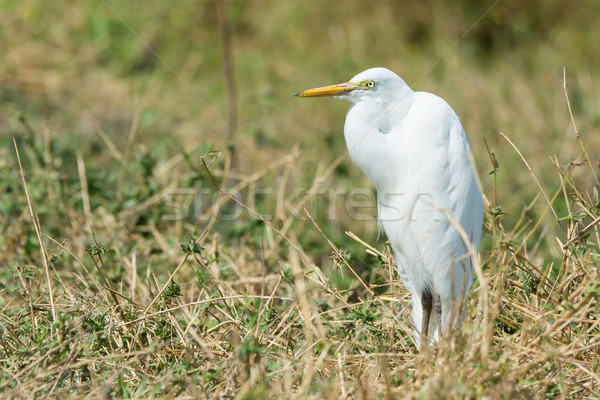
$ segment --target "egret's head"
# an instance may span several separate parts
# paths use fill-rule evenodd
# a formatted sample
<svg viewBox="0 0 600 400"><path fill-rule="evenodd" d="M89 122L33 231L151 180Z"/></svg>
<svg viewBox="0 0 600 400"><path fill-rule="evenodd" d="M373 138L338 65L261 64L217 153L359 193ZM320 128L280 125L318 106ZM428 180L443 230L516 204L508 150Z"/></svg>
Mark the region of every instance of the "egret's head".
<svg viewBox="0 0 600 400"><path fill-rule="evenodd" d="M355 102L368 98L392 101L401 99L408 92L412 91L401 78L391 71L385 68L371 68L356 75L349 81L344 83L311 89L295 94L295 96L302 97L314 97L333 96Z"/></svg>

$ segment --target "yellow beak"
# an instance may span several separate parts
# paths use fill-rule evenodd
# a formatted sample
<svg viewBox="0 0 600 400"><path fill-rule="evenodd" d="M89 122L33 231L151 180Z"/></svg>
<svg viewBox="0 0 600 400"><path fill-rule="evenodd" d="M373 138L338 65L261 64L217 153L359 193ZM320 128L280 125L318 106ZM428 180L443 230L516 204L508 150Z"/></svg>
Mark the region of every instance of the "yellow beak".
<svg viewBox="0 0 600 400"><path fill-rule="evenodd" d="M347 83L342 83L328 86L311 89L296 94L293 96L302 97L316 97L333 96L342 95L350 92L358 88L360 84L352 82L345 82Z"/></svg>

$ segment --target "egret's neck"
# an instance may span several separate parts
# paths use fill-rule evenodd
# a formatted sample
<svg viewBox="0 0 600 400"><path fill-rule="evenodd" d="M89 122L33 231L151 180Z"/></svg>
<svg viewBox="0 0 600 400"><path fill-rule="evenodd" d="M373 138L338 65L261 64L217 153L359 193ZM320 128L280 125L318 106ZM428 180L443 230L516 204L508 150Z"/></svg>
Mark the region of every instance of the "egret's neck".
<svg viewBox="0 0 600 400"><path fill-rule="evenodd" d="M347 115L344 132L347 148L352 159L374 184L379 192L388 189L391 183L400 181L397 177L391 175L402 169L398 168L400 162L397 151L389 151L398 140L392 140L392 136L402 135L403 123L413 102L414 92L410 89L401 96L387 97L385 101L380 98L365 98L355 102L350 108Z"/></svg>

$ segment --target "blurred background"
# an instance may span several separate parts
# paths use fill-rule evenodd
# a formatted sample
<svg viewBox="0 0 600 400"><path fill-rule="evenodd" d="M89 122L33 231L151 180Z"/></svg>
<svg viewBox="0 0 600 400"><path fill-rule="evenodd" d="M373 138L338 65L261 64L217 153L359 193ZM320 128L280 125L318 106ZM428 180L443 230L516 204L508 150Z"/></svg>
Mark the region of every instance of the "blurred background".
<svg viewBox="0 0 600 400"><path fill-rule="evenodd" d="M2 247L1 262L30 259L36 240L27 227L13 223L24 216L25 206L12 138L19 142L32 200L46 233L78 243L89 245L92 226L98 240L126 252L135 249L147 258L173 248L181 238L210 228L209 237L235 249L259 248L267 242L284 253L286 247L263 230L260 221L249 212L227 221L200 218L215 201L213 179L229 188L241 183L240 199L300 243L319 265L331 264L329 247L300 208L305 205L334 244L350 250L350 259L364 267L373 263L361 245L345 236L346 229L381 248L384 238L377 239L376 209L367 191L361 215L372 215L370 222L350 217L345 197L352 188L367 188L374 194L371 184L344 154L343 124L348 103L329 99L303 100L292 96L303 89L345 81L364 69L381 65L395 71L415 90L430 91L444 98L461 118L471 144L485 194L509 231L521 218L530 229L547 206L520 156L498 132L504 132L522 152L549 197L562 183L551 157L563 168L573 162L573 175L592 197L595 180L583 158L566 103L563 82L564 67L574 119L592 161L598 162L600 111L600 42L600 1L585 0L568 4L562 1L356 1L283 1L199 0L133 2L85 0L78 1L0 0L0 92ZM565 230L553 217L531 237L532 258L544 265L559 256L554 238ZM559 219L573 213L565 195L554 202ZM488 231L484 230L483 253L493 245ZM275 253L264 262L276 267L280 261ZM205 201L197 201L199 187L208 190ZM229 174L227 156L233 147L235 156ZM491 164L488 147L500 164L497 169ZM283 196L290 205L284 207L273 193ZM206 174L203 159L214 176ZM144 244L145 238L164 238ZM223 209L240 206L229 202ZM342 193L331 198L332 189Z"/></svg>
<svg viewBox="0 0 600 400"><path fill-rule="evenodd" d="M442 0L303 1L233 0L125 1L109 0L0 0L0 324L1 334L0 389L8 398L59 397L79 393L102 398L385 398L575 398L597 394L600 353L597 311L600 295L599 225L576 238L600 213L598 186L600 151L600 1ZM378 235L374 188L347 156L342 129L349 103L333 99L302 99L292 96L301 90L345 81L376 65L392 69L415 90L433 92L446 100L460 117L470 142L483 190L486 211L481 248L482 274L474 283L463 333L416 357L405 287L399 282L384 235ZM565 97L565 75L570 108Z"/></svg>

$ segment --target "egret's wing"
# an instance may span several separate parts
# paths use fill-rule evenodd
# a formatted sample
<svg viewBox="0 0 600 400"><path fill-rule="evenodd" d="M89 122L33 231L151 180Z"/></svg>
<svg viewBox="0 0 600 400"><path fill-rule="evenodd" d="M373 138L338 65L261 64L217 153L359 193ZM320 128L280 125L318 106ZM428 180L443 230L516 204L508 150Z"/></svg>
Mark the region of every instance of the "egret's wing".
<svg viewBox="0 0 600 400"><path fill-rule="evenodd" d="M406 255L406 269L408 277L418 289L424 284L436 286L436 291L441 295L450 295L466 281L470 287L472 271L468 259L458 265L457 260L464 260L467 249L456 229L448 220L446 212L452 216L452 220L460 224L478 247L481 230L481 223L483 211L481 198L469 159L470 147L459 119L447 103L435 95L418 92L414 103L399 129L390 136L394 143L388 145L400 150L402 157L395 168L402 172L401 186L393 190L406 193L402 200L395 203L396 208L403 207L408 221L384 225L392 243L398 251ZM457 282L453 286L446 282ZM446 290L437 290L442 287Z"/></svg>

